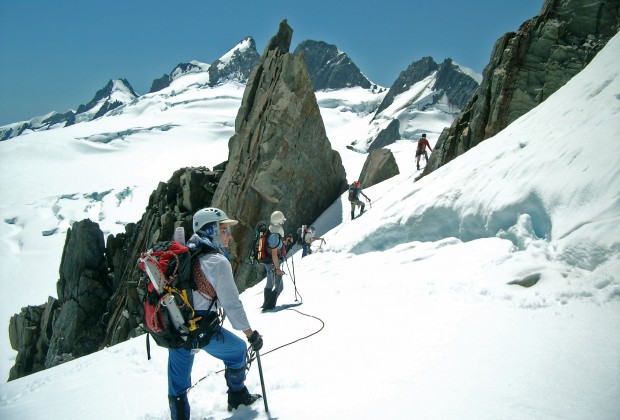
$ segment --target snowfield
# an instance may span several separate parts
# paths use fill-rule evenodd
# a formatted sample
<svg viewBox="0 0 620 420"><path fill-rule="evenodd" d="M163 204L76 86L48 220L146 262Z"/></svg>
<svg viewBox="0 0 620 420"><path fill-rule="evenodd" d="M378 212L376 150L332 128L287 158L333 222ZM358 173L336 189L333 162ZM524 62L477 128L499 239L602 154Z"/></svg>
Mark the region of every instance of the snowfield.
<svg viewBox="0 0 620 420"><path fill-rule="evenodd" d="M241 294L250 322L263 336L262 364L270 413L265 413L262 401L228 414L222 363L202 353L196 359L189 398L195 419L404 419L620 419L620 175L619 170L620 34L595 57L589 66L543 103L492 138L415 183L414 143L402 140L391 146L402 174L363 191L373 200L365 215L350 221L350 206L344 195L313 223L326 243L303 261L299 252L290 255L285 265L285 288L278 304L294 306L270 313L260 313L263 283ZM147 95L109 116L67 128L26 135L0 144L0 186L4 195L0 208L0 277L11 293L2 293L0 311L4 323L23 306L43 304L53 294L66 230L73 222L89 216L107 233L123 232L124 224L139 220L152 190L181 166L213 166L227 159L227 147L244 86L230 84L212 89L196 82L168 88L164 96ZM153 360L147 361L143 336L60 366L0 385L0 417L26 419L169 419L166 391L167 350L152 346ZM357 177L366 157L345 147L372 131L368 107L382 100L377 95L362 89L317 93L329 138L343 160L350 182ZM2 335L2 368L6 376L15 359L6 332ZM255 362L246 381L251 392L262 392ZM429 135L432 147L438 138ZM224 209L234 217L236 209Z"/></svg>

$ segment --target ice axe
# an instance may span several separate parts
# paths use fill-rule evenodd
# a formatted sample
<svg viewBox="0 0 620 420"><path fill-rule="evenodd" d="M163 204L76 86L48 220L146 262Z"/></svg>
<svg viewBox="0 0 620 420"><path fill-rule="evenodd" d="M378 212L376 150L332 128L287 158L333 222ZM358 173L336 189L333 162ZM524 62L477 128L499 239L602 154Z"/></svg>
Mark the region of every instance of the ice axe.
<svg viewBox="0 0 620 420"><path fill-rule="evenodd" d="M262 369L261 361L259 352L257 349L256 354L256 358L258 363L258 367L261 384L263 394L263 398L265 410L267 412L269 412L267 399Z"/></svg>

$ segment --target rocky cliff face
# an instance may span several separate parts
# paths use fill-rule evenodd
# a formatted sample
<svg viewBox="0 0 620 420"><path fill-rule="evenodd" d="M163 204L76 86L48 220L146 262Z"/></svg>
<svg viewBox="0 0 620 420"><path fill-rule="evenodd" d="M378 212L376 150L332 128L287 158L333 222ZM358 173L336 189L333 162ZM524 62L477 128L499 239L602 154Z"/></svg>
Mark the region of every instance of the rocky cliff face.
<svg viewBox="0 0 620 420"><path fill-rule="evenodd" d="M369 152L383 148L394 143L401 138L400 129L400 123L399 119L395 118L390 121L386 128L380 131L376 137L368 147L367 151Z"/></svg>
<svg viewBox="0 0 620 420"><path fill-rule="evenodd" d="M172 239L176 227L184 227L187 240L192 232L192 215L199 209L210 206L214 194L226 164L222 163L211 170L207 168L184 168L176 171L167 183L161 183L151 195L148 205L140 221L136 224L126 225L126 233L108 237L105 253L113 280L113 293L101 318L106 328L105 336L99 346L112 345L142 334L143 311L142 302L145 281L137 267L137 260L140 254L158 242Z"/></svg>
<svg viewBox="0 0 620 420"><path fill-rule="evenodd" d="M311 75L314 91L330 89L339 89L358 86L366 89L370 88L372 84L348 56L346 53L339 51L335 45L320 41L307 40L301 42L294 51L294 56L299 56L303 52L309 74Z"/></svg>
<svg viewBox="0 0 620 420"><path fill-rule="evenodd" d="M542 102L583 69L611 38L617 33L619 26L620 0L546 0L540 15L524 23L516 33L507 33L495 43L490 62L484 70L481 86L451 126L441 134L435 149L423 174L429 173L497 133Z"/></svg>
<svg viewBox="0 0 620 420"><path fill-rule="evenodd" d="M433 89L439 93L445 94L448 99L449 103L460 109L464 107L471 98L479 86L478 82L468 75L461 71L459 66L455 65L452 60L448 58L443 63L438 66L436 80Z"/></svg>
<svg viewBox="0 0 620 420"><path fill-rule="evenodd" d="M137 267L137 259L140 253L150 248L154 243L171 238L175 229L180 226L184 227L187 235L191 234L191 221L195 210L209 206L225 165L221 164L212 171L206 168L186 168L176 171L167 183L161 183L152 194L142 219L135 224L128 224L123 234L109 236L104 249L104 236L98 225L88 220L76 222L68 232L60 268L60 278L57 284L59 299L49 298L47 303L37 306L28 306L10 319L9 335L12 348L18 351L15 365L11 370L9 380L15 379L96 351L107 345L112 345L142 334L143 311L142 304L144 280Z"/></svg>
<svg viewBox="0 0 620 420"><path fill-rule="evenodd" d="M297 227L315 220L346 188L346 175L339 154L331 149L304 59L288 53L293 31L284 20L280 25L278 33L270 40L258 64L250 76L235 123L235 133L229 142L229 154L228 165L213 199L213 206L221 208L241 222L233 231L235 245L232 250L234 257L233 270L240 290L258 281L264 272L241 262L248 260L248 250L256 223L261 220L268 220L273 210L281 210L287 218L285 233L292 233Z"/></svg>
<svg viewBox="0 0 620 420"><path fill-rule="evenodd" d="M57 365L98 350L106 329L100 320L112 291L108 276L108 269L104 255L104 237L98 225L88 220L76 223L68 231L60 267L60 277L57 283L58 299L50 298L45 305L23 308L20 314L10 318L9 335L12 346L18 353L15 366L11 369L9 380L15 379L34 372Z"/></svg>

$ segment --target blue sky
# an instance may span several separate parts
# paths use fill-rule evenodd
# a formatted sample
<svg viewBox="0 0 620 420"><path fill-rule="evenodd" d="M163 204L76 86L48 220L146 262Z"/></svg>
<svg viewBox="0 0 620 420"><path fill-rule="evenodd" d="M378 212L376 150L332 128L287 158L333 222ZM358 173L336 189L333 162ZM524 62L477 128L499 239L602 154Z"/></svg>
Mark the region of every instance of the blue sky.
<svg viewBox="0 0 620 420"><path fill-rule="evenodd" d="M186 0L176 3L158 0L103 1L63 0L38 0L30 1L2 0L0 13L0 124L25 120L53 111L64 112L86 103L111 79L126 78L140 95L146 93L154 79L170 72L178 63L196 60L210 64L247 35L254 37L260 54L270 37L276 33L280 21L286 18L294 31L291 51L301 41L309 39L325 41L344 51L373 82L389 87L409 64L425 56L432 56L438 63L448 57L480 74L488 61L495 41L504 33L517 30L521 23L539 13L544 0L444 0L440 2L410 0L362 2L352 0L296 2L289 0L214 2L203 0Z"/></svg>

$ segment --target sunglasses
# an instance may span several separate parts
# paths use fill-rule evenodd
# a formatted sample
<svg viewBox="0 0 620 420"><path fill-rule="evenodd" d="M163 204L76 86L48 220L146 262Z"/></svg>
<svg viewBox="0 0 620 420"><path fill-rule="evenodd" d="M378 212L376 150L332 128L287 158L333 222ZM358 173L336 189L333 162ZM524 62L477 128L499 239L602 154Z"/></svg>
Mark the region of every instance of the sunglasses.
<svg viewBox="0 0 620 420"><path fill-rule="evenodd" d="M231 234L231 230L230 227L226 227L228 228L221 230L221 233L224 234L229 235Z"/></svg>

